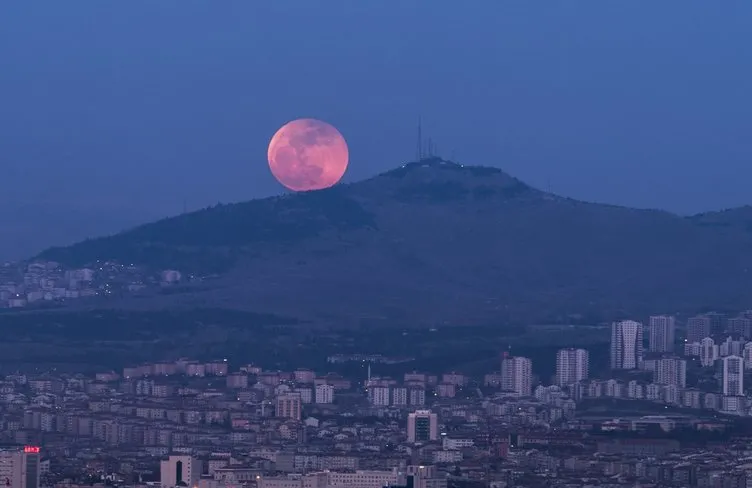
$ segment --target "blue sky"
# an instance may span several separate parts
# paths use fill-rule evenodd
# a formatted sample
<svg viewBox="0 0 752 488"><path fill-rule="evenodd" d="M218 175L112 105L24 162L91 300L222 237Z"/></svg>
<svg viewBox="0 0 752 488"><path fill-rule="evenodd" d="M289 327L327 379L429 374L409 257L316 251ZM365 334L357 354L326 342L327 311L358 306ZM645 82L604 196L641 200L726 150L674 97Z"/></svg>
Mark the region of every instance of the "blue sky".
<svg viewBox="0 0 752 488"><path fill-rule="evenodd" d="M468 164L497 166L533 185L580 199L690 213L750 203L752 148L752 2L683 0L542 2L487 0L463 2L444 0L292 0L258 1L131 0L127 2L37 0L0 3L0 226L0 257L23 256L51 244L69 242L182 211L184 201L189 209L271 195L282 191L268 170L264 154L269 138L281 124L298 117L314 117L333 123L347 138L352 159L345 181L361 179L394 167L414 156L416 121L419 113L442 153Z"/></svg>

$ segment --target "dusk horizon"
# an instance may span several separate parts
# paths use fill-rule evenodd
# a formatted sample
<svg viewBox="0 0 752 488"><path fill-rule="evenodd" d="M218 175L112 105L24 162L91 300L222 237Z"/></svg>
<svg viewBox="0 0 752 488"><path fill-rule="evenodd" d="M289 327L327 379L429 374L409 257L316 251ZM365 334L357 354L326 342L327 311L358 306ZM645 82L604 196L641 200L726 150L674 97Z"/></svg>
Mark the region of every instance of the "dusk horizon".
<svg viewBox="0 0 752 488"><path fill-rule="evenodd" d="M684 215L750 204L744 180L752 175L746 117L752 106L746 84L752 34L741 20L752 15L749 3L711 5L701 2L615 5L587 2L572 6L539 6L485 2L459 9L451 2L410 2L394 10L385 3L335 4L320 8L292 0L272 5L233 1L216 10L199 3L169 2L114 5L86 1L4 5L0 17L0 35L5 44L0 91L5 94L0 119L0 157L5 170L0 180L1 228L14 230L14 242L0 245L0 257L23 257L23 250L104 233L219 202L244 201L281 192L265 163L266 144L281 125L299 117L315 117L337 126L349 143L352 163L343 181L357 181L413 158L418 117L444 156L472 165L497 166L532 185L577 199L642 208L659 208ZM469 27L465 30L444 26L444 18Z"/></svg>

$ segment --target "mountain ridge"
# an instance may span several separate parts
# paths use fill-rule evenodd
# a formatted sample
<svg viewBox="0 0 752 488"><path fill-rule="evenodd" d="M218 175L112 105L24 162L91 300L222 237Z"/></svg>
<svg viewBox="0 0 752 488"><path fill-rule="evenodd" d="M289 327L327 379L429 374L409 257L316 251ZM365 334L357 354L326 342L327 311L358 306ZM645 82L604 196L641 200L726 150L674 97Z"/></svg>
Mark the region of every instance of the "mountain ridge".
<svg viewBox="0 0 752 488"><path fill-rule="evenodd" d="M210 290L154 299L154 306L176 306L183 302L275 313L283 312L318 322L361 324L398 323L519 323L582 316L598 320L645 313L682 311L709 306L748 308L752 298L752 207L683 217L661 210L647 210L584 202L538 190L496 168L467 166L436 158L406 164L366 180L321 190L218 206L140 226L122 233L44 252L38 257L78 265L97 260L112 260L221 275Z"/></svg>

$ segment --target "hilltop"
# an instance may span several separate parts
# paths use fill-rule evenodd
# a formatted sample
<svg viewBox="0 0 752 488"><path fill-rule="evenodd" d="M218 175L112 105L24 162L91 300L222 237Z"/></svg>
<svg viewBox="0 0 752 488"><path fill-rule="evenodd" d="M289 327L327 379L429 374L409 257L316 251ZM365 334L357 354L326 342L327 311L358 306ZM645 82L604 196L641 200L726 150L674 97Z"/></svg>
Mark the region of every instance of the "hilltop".
<svg viewBox="0 0 752 488"><path fill-rule="evenodd" d="M219 276L201 289L139 301L140 306L163 307L184 306L227 307L293 316L322 324L477 324L596 320L663 312L692 312L706 307L747 309L752 302L752 213L749 208L684 217L658 210L643 210L577 201L538 190L496 168L465 166L436 158L408 164L363 181L322 190L218 206L144 225L118 234L45 251L39 257L79 266L99 260L112 260Z"/></svg>

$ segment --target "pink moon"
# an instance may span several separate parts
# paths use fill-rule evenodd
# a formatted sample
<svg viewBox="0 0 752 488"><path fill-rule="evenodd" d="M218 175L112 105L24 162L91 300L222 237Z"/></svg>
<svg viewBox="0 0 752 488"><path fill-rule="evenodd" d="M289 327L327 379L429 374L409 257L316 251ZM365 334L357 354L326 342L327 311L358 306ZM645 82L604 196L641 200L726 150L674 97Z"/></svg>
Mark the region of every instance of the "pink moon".
<svg viewBox="0 0 752 488"><path fill-rule="evenodd" d="M349 152L345 139L337 129L328 123L314 119L297 119L282 126L273 136L268 147L268 161L271 172L282 185L293 191L307 191L328 188L338 183L346 171L349 161Z"/></svg>

